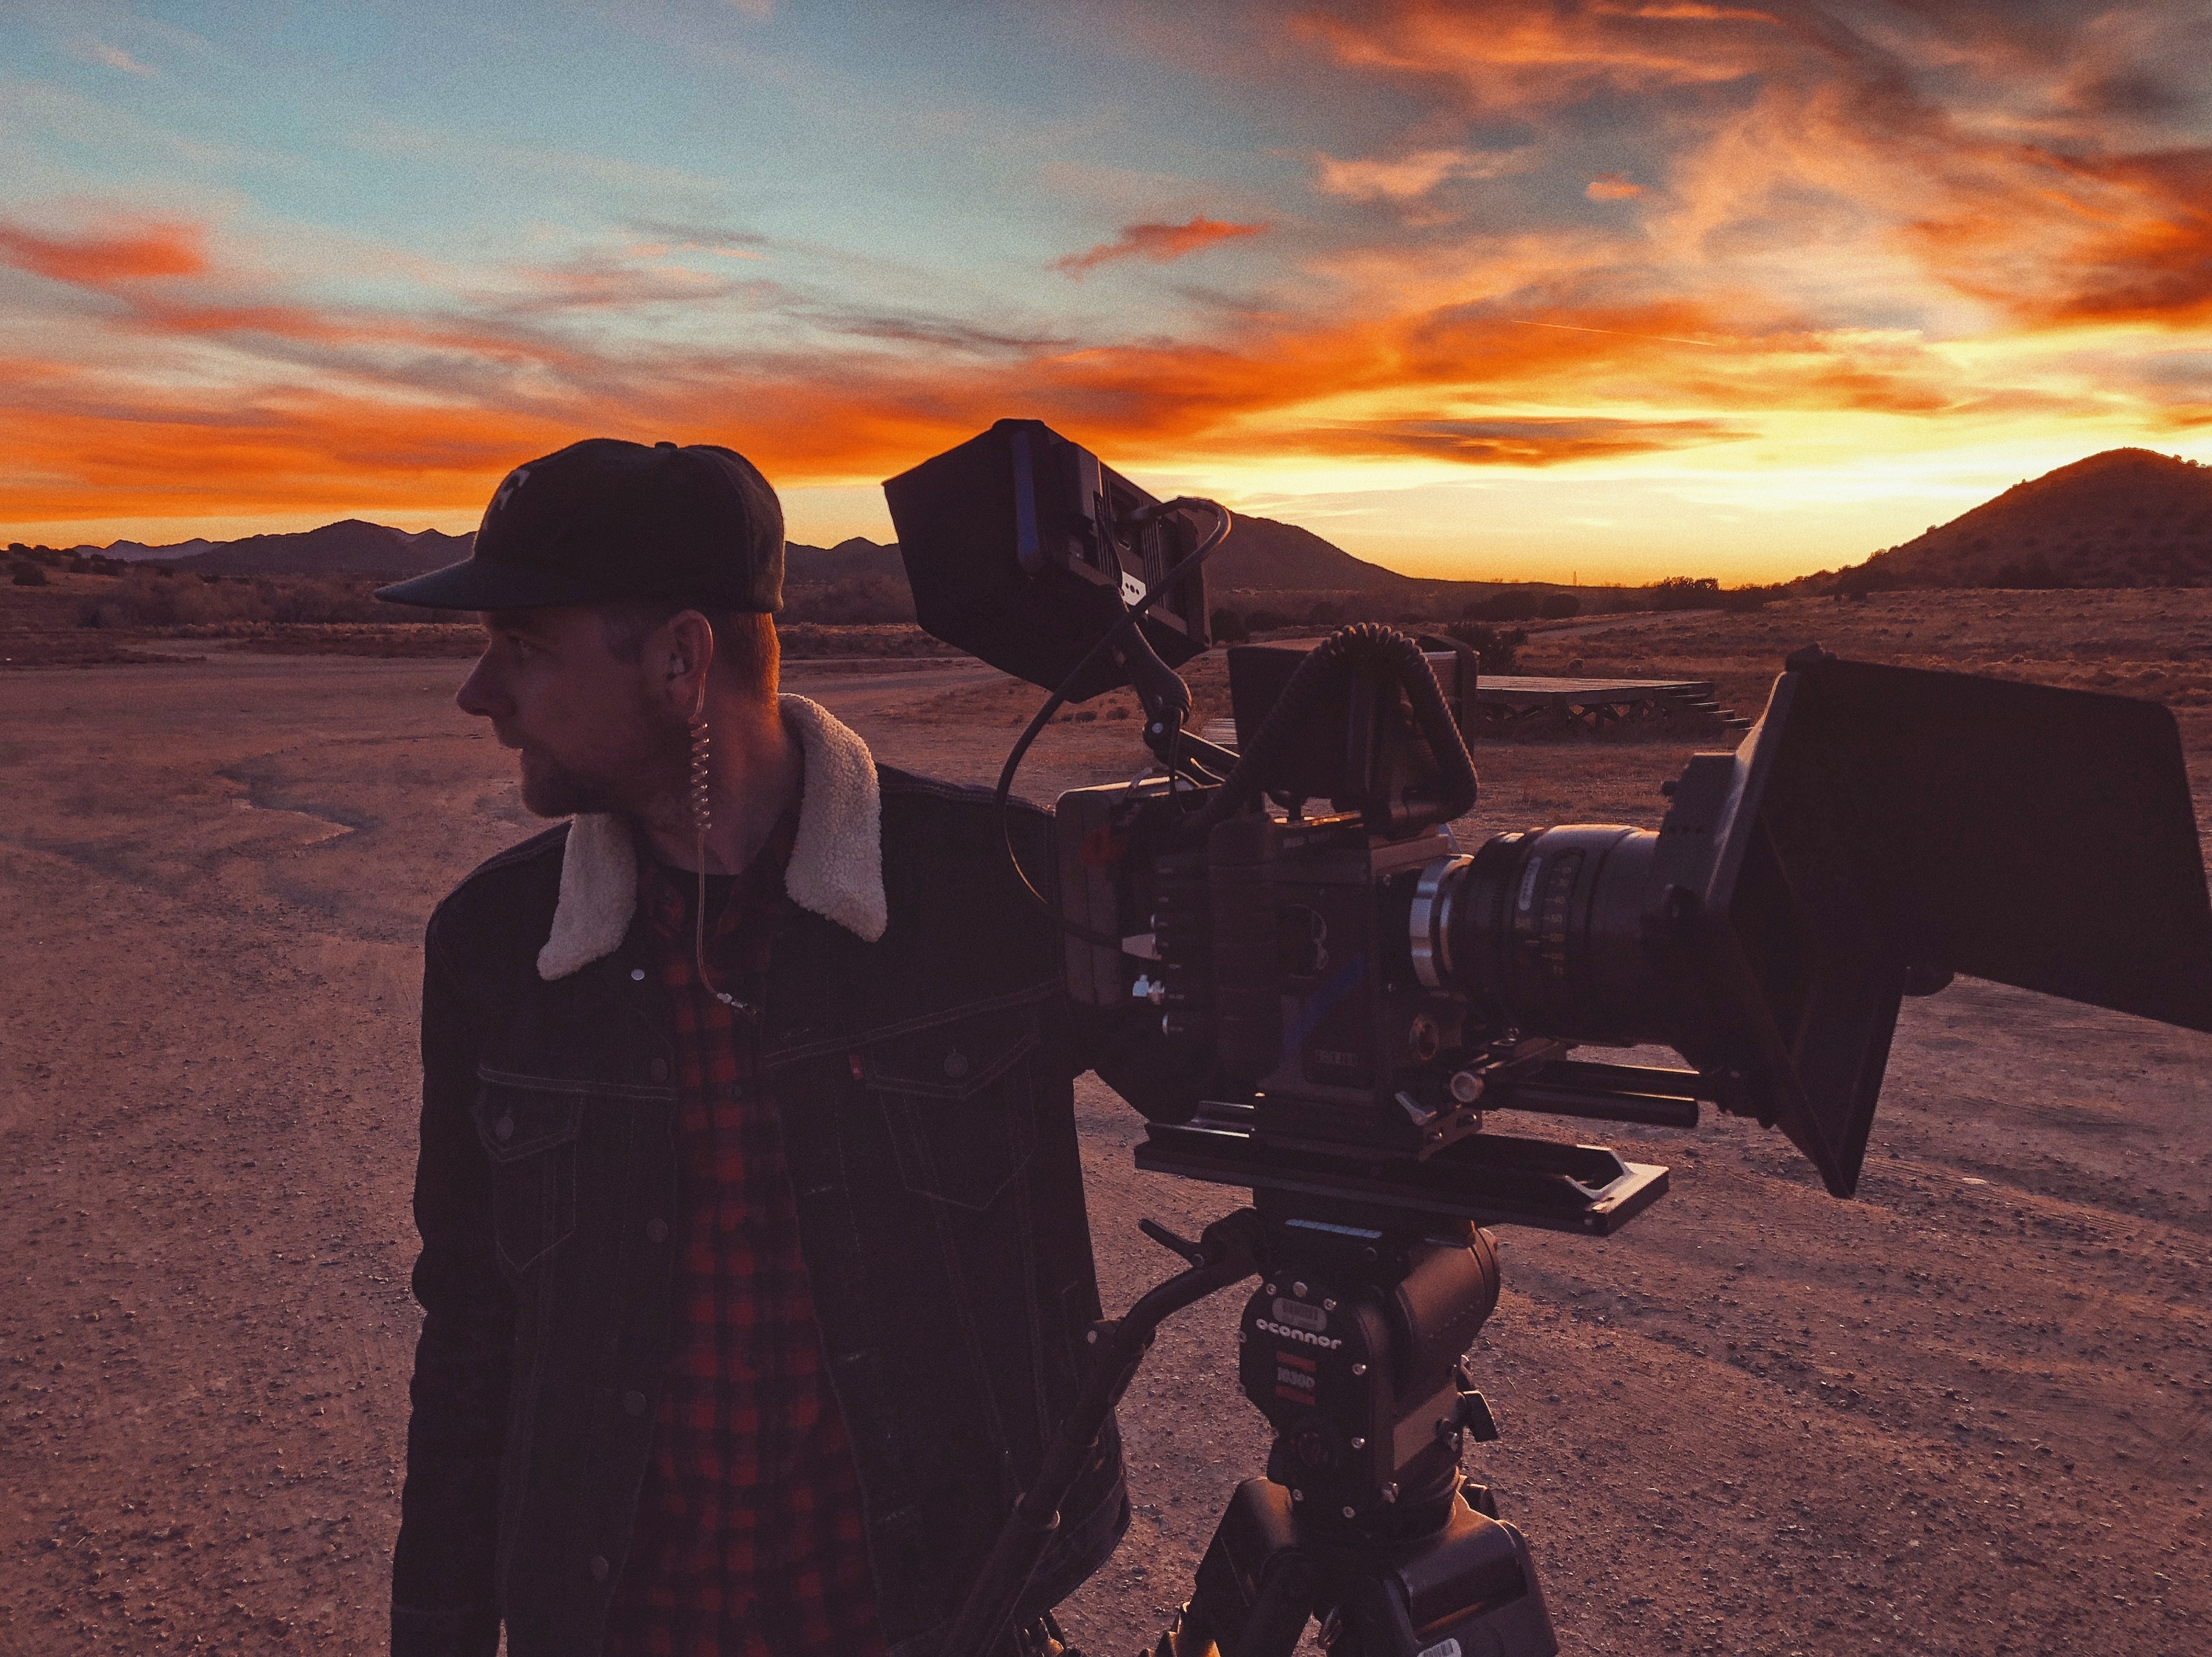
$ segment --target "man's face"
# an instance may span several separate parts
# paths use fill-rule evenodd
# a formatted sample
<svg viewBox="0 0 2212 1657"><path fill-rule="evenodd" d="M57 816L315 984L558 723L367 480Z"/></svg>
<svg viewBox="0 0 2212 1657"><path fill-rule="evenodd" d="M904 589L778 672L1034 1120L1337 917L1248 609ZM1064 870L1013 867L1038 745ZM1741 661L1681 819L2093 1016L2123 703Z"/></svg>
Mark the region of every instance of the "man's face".
<svg viewBox="0 0 2212 1657"><path fill-rule="evenodd" d="M601 618L587 606L483 612L488 646L455 699L464 713L489 719L501 744L520 750L524 803L533 814L556 817L581 812L632 812L681 783L689 739L683 718L654 697L653 652L636 663L623 661L610 650Z"/></svg>

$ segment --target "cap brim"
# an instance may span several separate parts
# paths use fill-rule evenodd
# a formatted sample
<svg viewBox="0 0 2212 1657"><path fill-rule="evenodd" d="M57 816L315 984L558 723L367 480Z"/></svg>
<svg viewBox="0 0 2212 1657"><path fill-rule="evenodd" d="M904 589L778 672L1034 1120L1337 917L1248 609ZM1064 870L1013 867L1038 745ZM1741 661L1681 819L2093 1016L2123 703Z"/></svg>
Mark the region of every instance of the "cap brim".
<svg viewBox="0 0 2212 1657"><path fill-rule="evenodd" d="M376 590L376 598L402 605L479 611L534 608L562 604L603 602L611 597L603 583L531 570L473 557L453 565Z"/></svg>

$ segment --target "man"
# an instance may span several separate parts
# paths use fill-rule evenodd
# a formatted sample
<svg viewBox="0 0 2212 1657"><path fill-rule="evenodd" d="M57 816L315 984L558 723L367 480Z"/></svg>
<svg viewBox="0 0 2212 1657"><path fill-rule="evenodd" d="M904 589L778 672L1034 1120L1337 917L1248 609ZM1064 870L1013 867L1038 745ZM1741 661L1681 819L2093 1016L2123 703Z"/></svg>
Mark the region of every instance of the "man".
<svg viewBox="0 0 2212 1657"><path fill-rule="evenodd" d="M394 1653L491 1654L503 1625L512 1657L642 1654L927 1657L1078 1389L1097 1299L1073 1123L1071 1078L1093 1059L1123 1090L1171 1111L1170 1054L1079 1021L1060 996L1058 932L1015 886L987 796L877 766L860 738L813 703L775 693L783 544L781 506L761 474L730 450L588 440L514 470L495 492L469 561L382 591L394 603L482 610L489 642L457 700L520 753L526 805L561 824L483 864L437 907L426 932L416 1293L423 1308L393 1589ZM1049 1650L1045 1613L1110 1554L1127 1521L1118 1439L1109 1425L1020 1610L1022 1650ZM1050 854L1042 813L1024 812L1018 833L1035 866Z"/></svg>

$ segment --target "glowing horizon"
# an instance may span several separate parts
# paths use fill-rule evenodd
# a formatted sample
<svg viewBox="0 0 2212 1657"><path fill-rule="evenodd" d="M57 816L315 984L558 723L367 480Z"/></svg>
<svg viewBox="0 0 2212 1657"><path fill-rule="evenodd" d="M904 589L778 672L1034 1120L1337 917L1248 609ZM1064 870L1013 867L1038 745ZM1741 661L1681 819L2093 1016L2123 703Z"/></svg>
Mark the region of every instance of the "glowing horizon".
<svg viewBox="0 0 2212 1657"><path fill-rule="evenodd" d="M776 7L757 0L441 11L396 3L378 12L64 6L5 21L0 123L19 161L0 199L1 538L56 543L222 539L351 518L461 531L508 466L590 434L732 443L779 483L793 539L890 538L877 482L1011 413L1042 416L1150 486L1206 492L1413 574L1610 582L1685 574L1765 581L1857 561L2051 467L2123 445L2212 460L2212 73L2202 5L1993 5L1251 3L1206 8L1109 0L1057 10Z"/></svg>

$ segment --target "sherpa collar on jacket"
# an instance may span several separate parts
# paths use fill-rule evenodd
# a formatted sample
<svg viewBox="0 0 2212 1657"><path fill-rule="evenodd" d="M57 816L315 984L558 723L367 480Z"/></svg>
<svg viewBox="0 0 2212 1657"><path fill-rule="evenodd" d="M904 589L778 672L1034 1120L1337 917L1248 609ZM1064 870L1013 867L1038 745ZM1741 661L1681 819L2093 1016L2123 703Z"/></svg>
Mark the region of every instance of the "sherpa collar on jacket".
<svg viewBox="0 0 2212 1657"><path fill-rule="evenodd" d="M873 943L888 926L883 878L878 781L872 756L860 737L810 700L787 695L779 698L783 719L802 742L805 772L799 827L785 882L791 900ZM589 813L574 817L565 845L556 913L537 963L541 979L556 980L616 950L627 935L635 905L638 871L632 830L626 818Z"/></svg>

